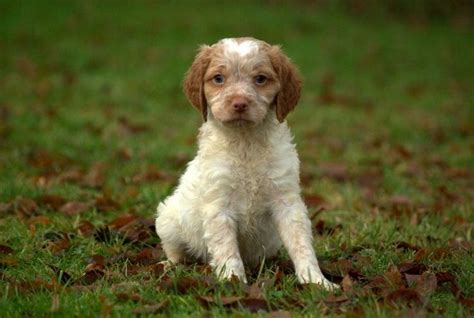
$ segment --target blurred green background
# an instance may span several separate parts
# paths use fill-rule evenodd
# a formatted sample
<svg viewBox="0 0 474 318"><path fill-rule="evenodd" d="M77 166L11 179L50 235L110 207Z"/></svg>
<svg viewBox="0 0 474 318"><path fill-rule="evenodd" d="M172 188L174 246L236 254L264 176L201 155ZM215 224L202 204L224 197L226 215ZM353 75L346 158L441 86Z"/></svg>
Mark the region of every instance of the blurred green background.
<svg viewBox="0 0 474 318"><path fill-rule="evenodd" d="M469 251L454 257L427 261L431 269L454 272L464 293L473 294L472 236L474 187L474 63L473 0L315 1L0 1L0 242L15 249L14 262L0 258L4 274L17 279L50 278L50 263L77 276L81 275L90 255L97 253L109 256L120 250L138 248L117 244L111 247L79 234L64 254L57 255L43 248L45 232L52 231L74 232L84 219L99 227L125 212L152 219L157 203L170 193L196 149L195 137L202 118L187 102L181 90L181 81L200 44L210 44L226 37L252 36L282 46L301 71L305 81L300 104L288 118L301 157L303 192L312 214L324 207L325 211L319 218L331 227L344 229L331 234L321 229L314 246L322 260L351 258L351 248L364 247L362 253L372 262L361 270L368 276L386 272L388 266L413 257L410 251L402 251L389 244L404 240L427 249L466 243ZM49 313L51 292L47 291L28 296L8 294L12 281L1 280L0 308L11 315ZM95 315L101 310L97 295L110 294L109 281L102 281L102 290L92 290L77 296L60 293L61 313L67 315L67 308ZM436 308L442 308L452 315L465 313L448 291L438 291L431 299ZM86 211L74 212L45 205L44 195L58 195L64 201L86 202ZM191 295L185 295L186 306L172 296L170 313L177 308L188 314L204 311ZM141 296L159 300L170 296L143 282ZM321 305L310 292L300 313L307 314ZM359 300L367 311L379 317L380 307L370 298ZM115 305L131 315L134 303ZM50 223L34 225L38 216L47 217ZM281 291L269 291L274 300L282 297ZM115 201L104 208L99 198ZM220 307L214 314L226 312Z"/></svg>

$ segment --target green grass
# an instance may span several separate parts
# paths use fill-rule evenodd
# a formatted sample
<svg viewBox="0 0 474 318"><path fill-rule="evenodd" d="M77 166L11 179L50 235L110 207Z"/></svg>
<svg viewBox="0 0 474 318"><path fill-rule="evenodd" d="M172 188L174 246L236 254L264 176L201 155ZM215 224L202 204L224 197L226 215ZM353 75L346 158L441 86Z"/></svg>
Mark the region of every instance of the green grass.
<svg viewBox="0 0 474 318"><path fill-rule="evenodd" d="M474 298L474 267L472 245L472 228L474 220L474 93L473 89L474 50L472 29L443 21L403 22L386 13L370 17L353 15L337 6L262 4L214 4L208 1L194 7L185 2L163 5L147 0L128 5L123 1L0 2L0 204L0 244L13 248L13 253L0 252L0 316L132 316L137 308L167 300L156 312L165 316L199 316L252 315L244 306L229 308L220 303L222 296L247 296L244 285L220 283L211 286L201 283L203 268L183 265L167 274L150 275L150 269L131 260L143 249L160 243L156 236L128 244L120 234L105 241L77 230L83 220L91 221L97 231L124 213L135 214L142 220L152 219L158 202L168 195L196 150L194 141L201 118L182 95L180 82L200 43L212 43L223 37L252 36L283 45L285 51L299 67L305 81L301 102L289 119L302 162L303 191L306 197L321 196L326 210L316 216L313 222L324 221L325 227L343 226L338 231L316 235L315 246L319 259L328 272L336 261L347 260L371 281L378 275L387 275L388 268L411 260L426 265L430 272L451 272L465 298ZM375 317L404 315L426 310L430 315L467 316L473 311L453 295L447 284L442 284L421 304L412 305L402 301L389 306L384 295L372 290L350 294L347 302L331 304L329 293L312 287L299 287L292 274L285 274L279 282L263 290L270 307L290 311L296 316L349 315ZM103 269L104 277L91 284L60 284L51 266L55 266L77 279L84 273L92 255L101 254L108 260L127 252L128 257L109 262ZM40 201L45 194L89 204L89 208L72 217ZM273 278L280 263L265 264L258 280ZM168 279L177 284L187 277L195 277L190 289L180 290L164 284ZM33 199L40 207L32 213L26 213L21 198ZM69 247L53 250L62 232L69 236ZM198 301L196 295L215 295L216 302L207 307ZM401 241L417 246L427 255L395 247ZM116 202L116 207L102 207L94 200L104 196ZM121 299L119 293L139 295L139 299ZM367 282L354 282L355 288L363 289ZM278 262L288 259L283 251Z"/></svg>

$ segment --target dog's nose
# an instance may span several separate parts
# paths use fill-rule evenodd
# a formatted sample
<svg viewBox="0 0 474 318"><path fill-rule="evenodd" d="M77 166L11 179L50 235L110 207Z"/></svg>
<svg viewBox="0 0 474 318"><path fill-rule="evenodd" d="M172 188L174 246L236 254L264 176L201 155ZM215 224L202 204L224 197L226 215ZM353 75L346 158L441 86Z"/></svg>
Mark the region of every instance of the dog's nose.
<svg viewBox="0 0 474 318"><path fill-rule="evenodd" d="M233 101L232 105L234 109L237 113L241 113L245 112L248 107L248 101L244 98L235 98Z"/></svg>

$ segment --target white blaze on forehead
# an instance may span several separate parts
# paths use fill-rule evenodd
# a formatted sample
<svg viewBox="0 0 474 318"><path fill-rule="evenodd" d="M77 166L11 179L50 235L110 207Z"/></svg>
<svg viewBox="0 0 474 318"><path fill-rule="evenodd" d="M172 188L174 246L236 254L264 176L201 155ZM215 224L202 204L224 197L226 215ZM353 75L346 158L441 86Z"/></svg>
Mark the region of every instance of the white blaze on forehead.
<svg viewBox="0 0 474 318"><path fill-rule="evenodd" d="M251 53L254 53L258 51L258 44L256 41L250 40L246 40L239 42L234 39L223 39L221 42L224 46L227 52L232 53L236 53L241 56L245 56Z"/></svg>

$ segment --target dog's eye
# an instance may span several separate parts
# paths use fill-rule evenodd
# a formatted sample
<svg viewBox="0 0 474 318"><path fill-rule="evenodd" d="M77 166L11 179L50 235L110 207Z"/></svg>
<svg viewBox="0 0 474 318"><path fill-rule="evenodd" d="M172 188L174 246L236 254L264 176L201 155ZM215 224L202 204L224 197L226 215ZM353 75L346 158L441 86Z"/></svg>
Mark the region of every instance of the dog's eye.
<svg viewBox="0 0 474 318"><path fill-rule="evenodd" d="M213 77L213 82L218 85L222 85L224 83L225 79L223 75L219 74L218 74Z"/></svg>
<svg viewBox="0 0 474 318"><path fill-rule="evenodd" d="M267 81L267 77L263 75L257 75L254 80L255 80L255 84L260 85L264 85Z"/></svg>

